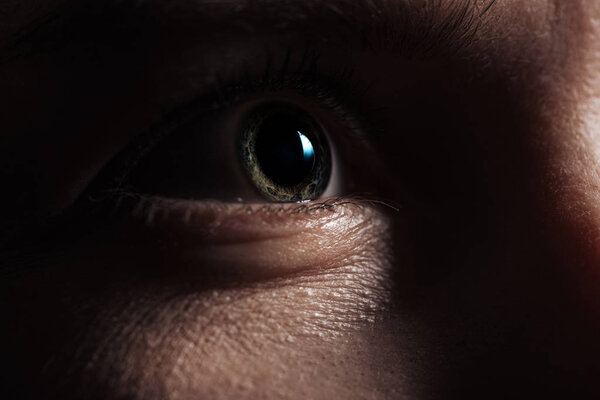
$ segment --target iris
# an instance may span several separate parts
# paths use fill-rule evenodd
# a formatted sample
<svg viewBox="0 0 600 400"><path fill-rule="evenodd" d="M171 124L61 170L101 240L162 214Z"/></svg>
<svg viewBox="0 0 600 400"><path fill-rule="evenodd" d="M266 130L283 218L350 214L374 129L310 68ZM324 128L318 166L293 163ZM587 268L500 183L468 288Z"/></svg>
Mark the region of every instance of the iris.
<svg viewBox="0 0 600 400"><path fill-rule="evenodd" d="M271 103L257 108L250 115L243 130L241 151L243 163L253 183L260 193L271 200L280 201L297 201L314 199L321 195L327 185L331 171L331 158L327 140L320 127L309 114L294 105L283 103Z"/></svg>

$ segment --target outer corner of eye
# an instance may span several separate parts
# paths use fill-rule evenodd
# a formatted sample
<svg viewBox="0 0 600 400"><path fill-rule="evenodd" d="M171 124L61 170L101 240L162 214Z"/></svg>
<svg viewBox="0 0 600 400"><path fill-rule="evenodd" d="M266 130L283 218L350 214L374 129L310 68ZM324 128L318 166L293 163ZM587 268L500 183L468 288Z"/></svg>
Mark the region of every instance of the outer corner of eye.
<svg viewBox="0 0 600 400"><path fill-rule="evenodd" d="M336 195L341 188L334 145L322 125L311 114L293 103L278 101L260 104L249 111L242 127L239 147L241 163L254 187L266 199L276 202L295 202L312 200Z"/></svg>

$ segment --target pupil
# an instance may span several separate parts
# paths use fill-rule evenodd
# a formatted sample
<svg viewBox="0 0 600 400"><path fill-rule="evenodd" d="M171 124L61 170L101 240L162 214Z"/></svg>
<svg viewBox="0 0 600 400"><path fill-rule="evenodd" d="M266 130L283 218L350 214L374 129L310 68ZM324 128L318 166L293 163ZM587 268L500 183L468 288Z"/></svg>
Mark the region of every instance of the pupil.
<svg viewBox="0 0 600 400"><path fill-rule="evenodd" d="M304 133L308 133L307 129L290 115L276 115L270 117L262 123L256 136L255 148L257 160L264 174L277 184L283 186L294 186L300 183L311 173L315 160L315 154L312 142Z"/></svg>

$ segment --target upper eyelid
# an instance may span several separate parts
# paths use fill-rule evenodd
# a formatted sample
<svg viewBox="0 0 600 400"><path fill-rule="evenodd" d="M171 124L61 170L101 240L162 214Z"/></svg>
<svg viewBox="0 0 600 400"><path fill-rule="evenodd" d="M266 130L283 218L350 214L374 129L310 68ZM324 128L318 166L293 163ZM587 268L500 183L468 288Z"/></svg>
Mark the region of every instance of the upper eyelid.
<svg viewBox="0 0 600 400"><path fill-rule="evenodd" d="M135 135L131 142L110 161L91 182L79 198L85 203L91 201L101 206L105 199L109 199L129 193L124 187L128 176L152 149L184 125L198 118L208 117L214 112L227 107L234 107L244 95L254 93L273 93L285 91L294 91L306 98L336 113L338 121L347 123L343 127L346 134L354 139L369 141L369 135L379 131L361 108L361 100L370 86L361 86L353 80L353 68L344 68L337 74L329 76L321 74L319 67L319 55L307 44L302 50L302 57L291 62L293 52L289 47L281 57L277 58L275 54L267 55L265 67L260 73L251 75L247 67L237 70L236 76L226 79L219 77L215 79L213 87L200 95L196 99L165 114L149 129Z"/></svg>

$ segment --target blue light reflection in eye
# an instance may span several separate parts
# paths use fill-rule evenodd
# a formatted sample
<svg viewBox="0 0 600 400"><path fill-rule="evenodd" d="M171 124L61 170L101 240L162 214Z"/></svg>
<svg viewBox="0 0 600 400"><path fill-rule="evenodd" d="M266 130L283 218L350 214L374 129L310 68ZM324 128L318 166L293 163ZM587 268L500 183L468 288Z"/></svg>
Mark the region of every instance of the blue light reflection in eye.
<svg viewBox="0 0 600 400"><path fill-rule="evenodd" d="M303 134L299 131L296 132L300 135L299 136L302 144L304 159L304 161L311 164L314 160L315 155L313 146L310 140Z"/></svg>

